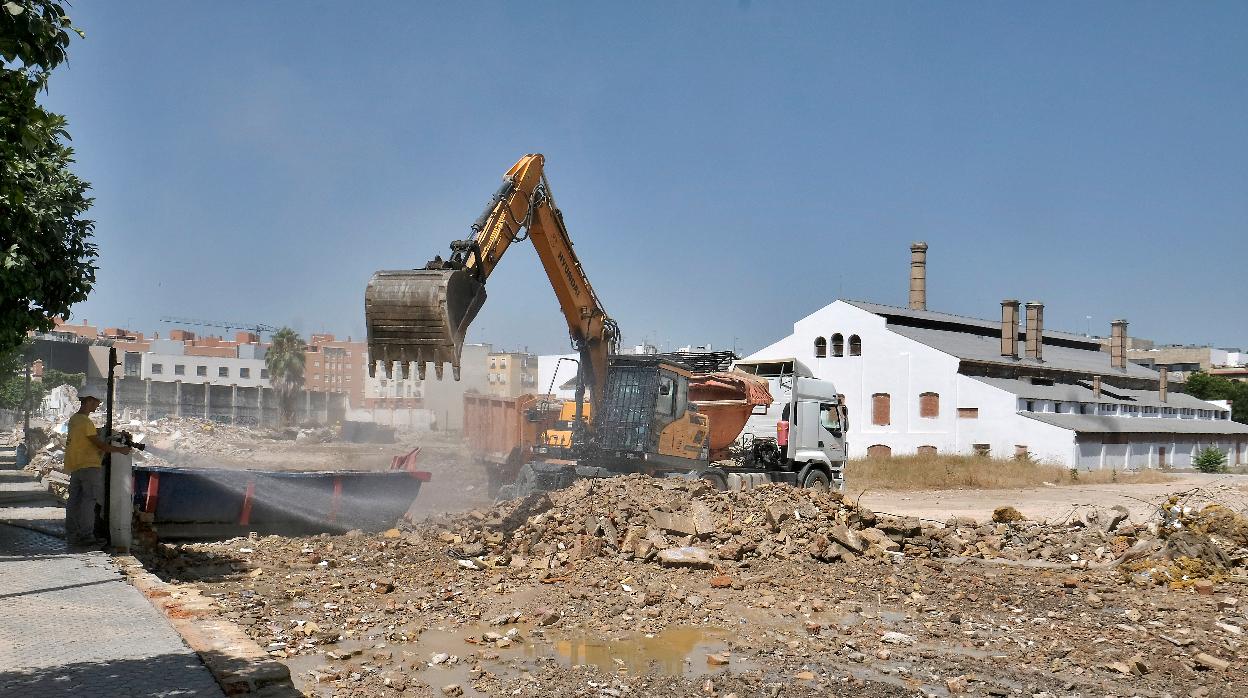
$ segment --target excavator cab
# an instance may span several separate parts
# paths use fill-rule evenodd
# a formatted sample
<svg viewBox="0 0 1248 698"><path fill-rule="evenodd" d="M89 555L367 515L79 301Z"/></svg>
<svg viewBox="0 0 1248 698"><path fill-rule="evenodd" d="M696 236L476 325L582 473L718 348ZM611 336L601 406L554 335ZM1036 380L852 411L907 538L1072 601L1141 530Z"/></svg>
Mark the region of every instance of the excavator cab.
<svg viewBox="0 0 1248 698"><path fill-rule="evenodd" d="M424 270L386 270L375 272L368 284L365 295L365 310L369 356L369 376L375 376L377 361L383 362L386 377L392 376L394 362L400 362L403 379L410 378L410 365L415 362L419 379L424 379L427 363L433 363L437 378L443 378L443 363L450 363L456 380L460 378L460 357L467 329L486 299L485 283L477 279L472 269L435 268L444 262L436 258Z"/></svg>
<svg viewBox="0 0 1248 698"><path fill-rule="evenodd" d="M670 360L649 356L618 355L611 358L602 411L594 416L596 446L602 455L610 459L643 460L658 468L672 467L683 471L695 467L696 462L706 460L706 440L709 432L708 421L689 400L689 381L692 376L689 367Z"/></svg>

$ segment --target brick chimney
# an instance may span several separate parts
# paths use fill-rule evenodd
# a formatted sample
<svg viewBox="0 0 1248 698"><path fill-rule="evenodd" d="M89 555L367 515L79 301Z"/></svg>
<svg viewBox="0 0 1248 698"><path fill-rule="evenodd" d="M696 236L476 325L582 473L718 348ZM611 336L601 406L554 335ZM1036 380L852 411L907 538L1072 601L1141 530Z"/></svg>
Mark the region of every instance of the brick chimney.
<svg viewBox="0 0 1248 698"><path fill-rule="evenodd" d="M1168 367L1163 366L1159 370L1159 398L1162 403L1166 403L1168 396Z"/></svg>
<svg viewBox="0 0 1248 698"><path fill-rule="evenodd" d="M1126 341L1128 321L1121 319L1112 321L1111 326L1111 343L1110 347L1111 359L1111 367L1126 371Z"/></svg>
<svg viewBox="0 0 1248 698"><path fill-rule="evenodd" d="M1020 301L1008 299L1001 302L1001 324L1000 328L1001 350L1001 355L1018 359L1018 330Z"/></svg>
<svg viewBox="0 0 1248 698"><path fill-rule="evenodd" d="M1043 330L1043 315L1044 307L1042 303L1035 301L1026 303L1026 358L1043 361L1043 344L1042 340Z"/></svg>
<svg viewBox="0 0 1248 698"><path fill-rule="evenodd" d="M1101 383L1101 376L1098 375L1093 377L1092 386L1093 393L1095 398L1099 401L1101 397L1102 388Z"/></svg>
<svg viewBox="0 0 1248 698"><path fill-rule="evenodd" d="M926 260L928 245L922 241L911 244L909 308L913 310L926 310Z"/></svg>

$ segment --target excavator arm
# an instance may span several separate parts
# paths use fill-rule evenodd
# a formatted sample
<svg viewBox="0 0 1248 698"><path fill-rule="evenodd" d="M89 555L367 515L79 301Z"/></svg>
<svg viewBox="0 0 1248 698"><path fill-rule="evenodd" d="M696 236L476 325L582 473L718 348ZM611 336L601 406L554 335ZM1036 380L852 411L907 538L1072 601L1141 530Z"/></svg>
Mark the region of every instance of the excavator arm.
<svg viewBox="0 0 1248 698"><path fill-rule="evenodd" d="M410 377L410 365L415 362L419 378L425 377L427 363L433 363L438 379L443 376L443 363L451 363L455 379L460 378L460 358L467 329L485 301L485 283L512 243L528 239L533 243L567 322L571 340L581 357L578 404L582 403L584 386L590 388L595 409L605 386L609 356L618 349L619 329L602 307L574 251L561 214L554 201L543 170L544 158L539 153L522 157L504 176L504 182L471 228L471 238L452 242L450 258L437 257L418 270L377 271L366 289L365 306L371 375L375 375L377 361L382 363L387 376L392 375L393 364L399 361L404 378Z"/></svg>

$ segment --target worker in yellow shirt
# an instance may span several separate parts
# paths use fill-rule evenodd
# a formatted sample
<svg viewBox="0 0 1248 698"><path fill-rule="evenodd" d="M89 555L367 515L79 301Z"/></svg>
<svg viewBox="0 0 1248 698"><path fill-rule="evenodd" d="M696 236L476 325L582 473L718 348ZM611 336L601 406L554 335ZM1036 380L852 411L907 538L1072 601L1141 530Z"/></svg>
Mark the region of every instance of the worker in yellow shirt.
<svg viewBox="0 0 1248 698"><path fill-rule="evenodd" d="M69 491L65 523L67 543L74 547L94 548L102 546L106 542L95 537L95 522L97 515L97 507L103 507L104 487L103 470L101 466L102 456L104 452L130 454L130 448L110 445L100 436L90 416L102 402L94 395L84 394L79 396L81 404L79 410L69 419L67 444L64 463L66 472L70 477Z"/></svg>

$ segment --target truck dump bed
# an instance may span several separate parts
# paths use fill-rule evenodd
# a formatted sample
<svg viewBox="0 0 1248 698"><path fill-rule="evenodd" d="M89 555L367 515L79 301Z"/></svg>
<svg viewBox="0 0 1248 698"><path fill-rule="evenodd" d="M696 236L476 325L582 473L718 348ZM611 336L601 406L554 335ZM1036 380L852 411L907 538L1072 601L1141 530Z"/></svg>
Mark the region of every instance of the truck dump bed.
<svg viewBox="0 0 1248 698"><path fill-rule="evenodd" d="M513 398L508 398L476 394L464 394L464 438L469 454L486 468L492 493L500 486L514 481L520 467L531 458L541 433L555 423L562 403L545 397L528 394Z"/></svg>

